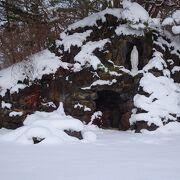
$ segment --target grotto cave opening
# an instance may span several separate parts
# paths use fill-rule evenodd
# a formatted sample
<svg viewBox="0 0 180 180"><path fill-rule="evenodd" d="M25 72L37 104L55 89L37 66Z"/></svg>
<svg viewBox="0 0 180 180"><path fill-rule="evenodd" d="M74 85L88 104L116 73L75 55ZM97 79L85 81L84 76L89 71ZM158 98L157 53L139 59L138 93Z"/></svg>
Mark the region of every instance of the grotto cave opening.
<svg viewBox="0 0 180 180"><path fill-rule="evenodd" d="M109 90L104 90L102 91L98 91L97 94L97 99L95 100L96 106L96 111L100 111L102 112L102 116L101 119L98 120L94 123L96 124L100 127L105 128L113 128L121 130L125 130L129 129L130 125L129 124L129 117L127 116L128 110L127 106L128 102L127 98L125 97L126 95Z"/></svg>

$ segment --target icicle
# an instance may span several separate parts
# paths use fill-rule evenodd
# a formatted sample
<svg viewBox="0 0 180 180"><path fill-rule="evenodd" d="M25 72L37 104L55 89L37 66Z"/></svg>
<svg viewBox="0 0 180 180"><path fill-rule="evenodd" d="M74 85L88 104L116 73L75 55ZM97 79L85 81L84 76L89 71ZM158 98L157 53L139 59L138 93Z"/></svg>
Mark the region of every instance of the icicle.
<svg viewBox="0 0 180 180"><path fill-rule="evenodd" d="M131 57L130 61L131 59L131 64L132 68L131 71L132 75L136 75L138 72L138 68L139 58L138 51L136 46L133 46L133 48L131 52Z"/></svg>

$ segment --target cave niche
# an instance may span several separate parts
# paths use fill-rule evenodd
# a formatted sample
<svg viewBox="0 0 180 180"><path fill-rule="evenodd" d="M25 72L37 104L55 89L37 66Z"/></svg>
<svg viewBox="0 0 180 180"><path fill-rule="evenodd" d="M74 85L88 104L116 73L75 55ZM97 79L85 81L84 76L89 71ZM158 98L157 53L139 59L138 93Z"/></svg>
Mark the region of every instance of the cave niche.
<svg viewBox="0 0 180 180"><path fill-rule="evenodd" d="M95 101L96 105L96 111L100 111L102 112L102 116L101 119L96 120L95 123L97 125L102 128L113 128L121 130L126 130L130 128L129 120L130 116L130 113L131 109L129 109L129 101L126 94L124 94L116 92L109 90L103 90L97 92L97 97Z"/></svg>
<svg viewBox="0 0 180 180"><path fill-rule="evenodd" d="M144 46L144 41L140 39L136 38L132 39L134 40L128 42L127 45L126 59L125 63L125 67L130 70L132 69L131 61L130 59L131 53L133 49L133 48L135 45L138 51L139 60L138 69L141 70L144 66L145 61L144 58L144 52L145 50L147 54L149 54L149 52L147 52L148 51L144 49L145 45Z"/></svg>

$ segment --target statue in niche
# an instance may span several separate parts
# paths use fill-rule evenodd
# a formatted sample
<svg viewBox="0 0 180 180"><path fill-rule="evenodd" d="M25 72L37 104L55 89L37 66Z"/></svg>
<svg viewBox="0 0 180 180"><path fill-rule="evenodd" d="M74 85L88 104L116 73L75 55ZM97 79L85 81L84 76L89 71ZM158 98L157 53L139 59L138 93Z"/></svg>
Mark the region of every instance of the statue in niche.
<svg viewBox="0 0 180 180"><path fill-rule="evenodd" d="M132 75L134 75L135 76L138 72L138 68L139 58L139 54L136 46L134 45L132 50L131 53L130 59L131 63L131 67L132 67L131 71Z"/></svg>

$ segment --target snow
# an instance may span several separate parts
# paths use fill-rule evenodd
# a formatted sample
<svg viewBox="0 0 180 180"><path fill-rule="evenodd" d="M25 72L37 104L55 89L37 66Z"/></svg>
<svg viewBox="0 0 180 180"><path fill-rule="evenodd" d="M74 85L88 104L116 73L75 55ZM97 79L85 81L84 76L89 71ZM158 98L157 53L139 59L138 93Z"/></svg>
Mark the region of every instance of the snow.
<svg viewBox="0 0 180 180"><path fill-rule="evenodd" d="M154 40L154 44L158 45L163 51L166 51L166 49L161 42L155 41Z"/></svg>
<svg viewBox="0 0 180 180"><path fill-rule="evenodd" d="M134 105L138 108L142 109L146 111L146 113L132 114L131 118L130 119L131 124L132 124L137 121L147 121L149 126L153 123L158 126L163 126L163 122L168 122L168 120L175 121L176 117L180 117L180 90L179 86L175 84L173 80L169 78L164 76L156 77L152 74L150 73L146 73L142 79L140 81L140 86L143 88L144 92L148 93L149 97L143 96L145 95L136 94L134 98Z"/></svg>
<svg viewBox="0 0 180 180"><path fill-rule="evenodd" d="M173 63L175 62L171 59L168 59L167 62L171 65L175 64Z"/></svg>
<svg viewBox="0 0 180 180"><path fill-rule="evenodd" d="M180 10L176 10L173 14L172 16L174 20L177 24L180 24Z"/></svg>
<svg viewBox="0 0 180 180"><path fill-rule="evenodd" d="M19 81L23 82L26 78L32 81L36 79L41 79L44 74L48 74L55 73L59 67L61 67L65 69L69 69L69 64L61 61L59 57L55 56L55 54L50 52L49 50L44 50L40 52L35 54L28 58L28 60L25 60L19 63L13 65L7 68L0 71L0 96L4 96L7 90L8 89L9 89L11 93L18 92L19 89L23 89L27 86L20 83L18 83Z"/></svg>
<svg viewBox="0 0 180 180"><path fill-rule="evenodd" d="M177 118L180 117L180 88L179 84L175 83L173 79L171 79L171 73L164 58L162 53L154 50L153 56L150 60L147 65L145 65L142 71L143 76L140 81L139 91L134 97L134 104L135 108L133 109L132 114L130 119L130 123L133 124L139 121L145 121L149 125L154 124L159 127L163 126L166 123L170 121L177 121ZM177 54L177 51L179 47L177 39L171 43L169 43L164 39L159 37L155 43L162 47L168 47L173 54ZM174 66L172 70L172 74L180 70L178 66ZM170 34L165 33L167 38L172 39L176 38L168 35ZM168 63L172 64L174 63L171 59L167 59ZM152 75L154 74L150 72L156 71L157 69L159 73ZM171 51L172 46L175 48ZM142 110L140 112L136 110Z"/></svg>
<svg viewBox="0 0 180 180"><path fill-rule="evenodd" d="M85 140L85 141L90 142L95 142L97 139L97 137L95 133L91 131L86 131L85 133L84 131L82 135Z"/></svg>
<svg viewBox="0 0 180 180"><path fill-rule="evenodd" d="M64 47L64 51L69 51L70 53L70 47L73 46L81 47L83 44L83 40L84 42L89 35L90 37L90 35L92 31L93 30L90 30L86 31L82 33L75 33L71 35L68 35L64 32L60 34L60 38L63 40L60 41L56 41L56 45L58 46L63 45Z"/></svg>
<svg viewBox="0 0 180 180"><path fill-rule="evenodd" d="M126 24L122 24L124 25L119 25L116 29L115 31L118 36L121 35L125 35L128 36L126 35L140 36L144 36L144 32L145 31L141 30L134 29L130 27Z"/></svg>
<svg viewBox="0 0 180 180"><path fill-rule="evenodd" d="M146 22L147 23L150 19L150 18L147 11L141 6L137 3L133 2L132 4L130 1L125 0L124 2L123 0L123 9L117 8L118 9L114 8L112 9L108 8L103 11L96 13L93 14L77 22L76 22L68 27L68 30L73 30L80 27L83 28L86 26L97 26L97 21L100 20L105 23L106 19L105 15L108 15L106 14L112 15L118 18L118 19L122 19L126 20L131 23L132 28L137 30L138 29L144 29L145 27L144 23ZM125 33L125 30L122 31Z"/></svg>
<svg viewBox="0 0 180 180"><path fill-rule="evenodd" d="M77 108L81 109L82 107L84 111L91 111L91 109L86 106L83 105L79 103L78 103L74 105L75 110Z"/></svg>
<svg viewBox="0 0 180 180"><path fill-rule="evenodd" d="M104 40L96 41L92 41L94 42L90 41L86 43L86 44L81 47L81 51L74 57L74 61L76 62L74 65L74 69L73 67L74 72L80 71L82 68L82 66L92 66L94 70L97 70L98 66L100 66L102 64L99 58L93 54L93 51L98 48L98 49L102 50L104 46L108 41L109 43L109 39L102 39Z"/></svg>
<svg viewBox="0 0 180 180"><path fill-rule="evenodd" d="M115 71L109 71L109 74L112 76L122 76L122 74Z"/></svg>
<svg viewBox="0 0 180 180"><path fill-rule="evenodd" d="M91 89L91 87L99 85L111 85L117 82L117 80L115 79L111 80L97 80L93 82L90 86L90 87L81 88L84 90L89 89Z"/></svg>
<svg viewBox="0 0 180 180"><path fill-rule="evenodd" d="M50 107L56 108L56 105L52 102L49 102L45 103L40 103L45 106Z"/></svg>
<svg viewBox="0 0 180 180"><path fill-rule="evenodd" d="M176 72L180 72L180 66L174 66L172 70L172 74L174 74Z"/></svg>
<svg viewBox="0 0 180 180"><path fill-rule="evenodd" d="M178 26L174 26L172 27L172 31L175 35L180 34L180 25Z"/></svg>
<svg viewBox="0 0 180 180"><path fill-rule="evenodd" d="M159 70L162 70L167 67L167 65L164 60L163 57L162 53L156 51L155 53L154 51L153 57L148 63L146 66L144 66L143 70L146 71L150 70L151 69L155 68Z"/></svg>
<svg viewBox="0 0 180 180"><path fill-rule="evenodd" d="M27 85L18 83L18 84L13 87L10 89L10 93L12 94L16 92L18 93L20 89L23 89L27 87Z"/></svg>
<svg viewBox="0 0 180 180"><path fill-rule="evenodd" d="M178 122L173 122L166 124L167 125L160 127L162 128L158 128L156 131L152 131L142 130L143 133L150 134L160 134L165 135L170 134L179 135L180 133L180 123Z"/></svg>
<svg viewBox="0 0 180 180"><path fill-rule="evenodd" d="M148 23L149 27L152 29L159 30L157 31L161 30L161 19L159 18L149 18Z"/></svg>
<svg viewBox="0 0 180 180"><path fill-rule="evenodd" d="M180 178L180 165L179 167L180 158L179 154L180 148L180 124L173 127L164 126L170 130L165 131L165 133L160 132L150 134L145 132L141 134L135 134L131 132L123 132L112 130L104 130L98 129L94 130L97 136L96 141L89 143L77 141L72 144L71 143L58 145L60 144L40 146L16 144L0 141L0 171L2 180L32 180L32 178L35 180L75 180L73 179L82 180L117 180L121 179L130 180L179 180ZM0 132L0 137L10 131L3 129ZM83 136L91 136L89 133Z"/></svg>
<svg viewBox="0 0 180 180"><path fill-rule="evenodd" d="M12 104L4 102L3 100L1 103L1 106L3 109L6 108L10 109L12 106Z"/></svg>
<svg viewBox="0 0 180 180"><path fill-rule="evenodd" d="M125 19L134 23L141 22L147 22L149 18L149 15L147 11L141 6L137 3L134 2L134 3L129 2L131 1L125 0L123 2L123 7L124 11L122 13L122 17Z"/></svg>
<svg viewBox="0 0 180 180"><path fill-rule="evenodd" d="M96 113L95 111L91 117L91 121L88 123L91 125L95 119L101 119L102 115L103 115L101 111L96 111Z"/></svg>
<svg viewBox="0 0 180 180"><path fill-rule="evenodd" d="M45 139L38 144L54 144L71 143L77 141L78 141L78 139L74 137L70 136L63 131L67 130L79 132L83 132L84 141L86 142L95 141L95 137L96 135L92 132L88 130L87 133L83 124L80 120L65 115L62 102L59 107L56 111L50 112L42 112L36 111L34 114L28 115L24 122L24 126L17 129L6 134L1 137L1 141L17 143L22 144L33 144L33 138L35 137L38 139ZM15 116L20 115L18 116L23 115L17 112L13 112L9 114L11 115L9 116Z"/></svg>
<svg viewBox="0 0 180 180"><path fill-rule="evenodd" d="M77 22L76 22L68 27L68 30L76 29L77 28L82 27L82 28L86 26L92 26L97 25L96 22L98 20L102 20L103 23L104 21L105 23L106 19L105 15L108 14L112 15L118 18L118 19L121 18L121 11L122 11L121 9L117 9L113 8L114 9L105 9L105 10L98 13L95 13Z"/></svg>
<svg viewBox="0 0 180 180"><path fill-rule="evenodd" d="M37 112L33 114L28 116L24 122L24 125L27 126L34 126L49 127L56 128L60 130L69 130L80 131L83 129L83 125L80 120L75 119L70 116L66 116L66 115L59 112L61 107L55 111L51 113L45 112Z"/></svg>
<svg viewBox="0 0 180 180"><path fill-rule="evenodd" d="M79 103L75 104L74 106L75 110L77 108L83 108L83 105Z"/></svg>
<svg viewBox="0 0 180 180"><path fill-rule="evenodd" d="M87 111L91 111L91 109L89 107L85 106L84 111L86 112Z"/></svg>
<svg viewBox="0 0 180 180"><path fill-rule="evenodd" d="M136 46L133 46L133 48L131 52L131 57L130 57L132 69L131 70L132 75L136 75L138 72L138 68L139 58L139 54Z"/></svg>
<svg viewBox="0 0 180 180"><path fill-rule="evenodd" d="M140 85L144 92L148 93L149 97L139 94L134 97L134 102L135 108L130 119L131 123L142 120L147 121L149 125L153 123L160 127L156 131L150 132L146 130L142 130L142 134L135 134L129 131L123 132L112 130L105 130L99 129L91 124L93 120L102 116L102 112L96 112L92 115L90 125L84 125L81 121L70 116L65 115L62 103L56 111L50 113L37 111L33 114L28 116L24 122L24 126L15 130L0 129L0 170L1 178L5 180L15 179L20 179L30 180L35 179L52 180L70 180L74 179L83 180L97 180L101 179L106 180L117 180L121 179L134 180L162 180L180 180L180 158L179 154L180 148L180 123L176 122L172 122L164 126L162 124L170 121L176 121L180 114L180 86L173 81L170 77L170 72L166 69L167 65L161 53L155 52L153 57L143 69L143 77L140 81ZM30 57L28 61L24 61L9 68L0 71L0 95L4 95L8 88L12 94L28 86L18 82L23 80L28 77L31 81L42 78L43 74L55 73L59 67L66 69L73 65L60 61L62 60L49 51L45 50ZM102 12L92 15L70 26L68 30L74 29L79 27L92 26L96 25L97 20L106 21L105 14L111 14L117 17L126 19L133 24L125 25L120 25L116 30L116 35L127 35L144 36L145 22L150 22L147 12L140 6L136 3L131 3L125 0L123 4L124 9L107 9ZM94 42L83 43L92 31L89 30L83 33L76 33L67 36L66 31L61 34L61 41L57 41L57 46L63 45L65 51L70 51L70 46L75 46L82 47L81 51L74 57L75 63L72 69L76 72L81 70L83 66L92 66L95 71L102 62L92 52L99 47L100 51L109 40L107 39ZM135 75L138 70L138 52L135 45L131 53L131 62L132 68L130 72L122 67L120 69ZM109 80L103 80L99 79L83 89L89 89L94 86L101 85L111 85L117 82L117 79ZM83 141L67 135L63 130L82 131ZM164 76L156 77L147 71L155 68L163 72ZM168 44L164 41L157 42L162 48L165 43L170 49L171 45L175 46L174 54L178 48L178 44ZM174 21L179 24L180 10L173 14ZM86 111L91 111L91 109L78 103L73 108L82 108ZM2 101L1 107L10 109L12 104ZM36 145L32 145L34 136L43 141ZM23 112L17 112L13 111L8 116L21 116ZM167 19L162 23L166 25L173 23L171 19ZM179 33L179 26L173 26L175 35ZM148 113L142 113L136 114L137 107ZM178 72L180 67L176 66L172 69L172 73ZM122 75L112 71L108 73L117 76ZM50 101L47 105L56 106Z"/></svg>
<svg viewBox="0 0 180 180"><path fill-rule="evenodd" d="M162 26L167 26L168 25L172 26L172 32L176 35L180 34L180 10L175 10L177 11L173 12L172 17L169 17L165 18L163 22L162 21Z"/></svg>
<svg viewBox="0 0 180 180"><path fill-rule="evenodd" d="M22 116L23 114L23 112L17 112L13 111L10 113L9 114L10 117L17 116Z"/></svg>
<svg viewBox="0 0 180 180"><path fill-rule="evenodd" d="M168 17L164 19L162 23L162 26L171 25L175 24L174 23L174 21L172 17Z"/></svg>
<svg viewBox="0 0 180 180"><path fill-rule="evenodd" d="M164 31L165 36L172 41L170 42L166 41L164 38L160 37L158 37L157 41L154 42L158 42L156 43L161 44L160 47L165 46L163 47L168 47L168 48L171 53L171 54L175 54L175 55L179 56L180 59L180 54L178 53L180 50L180 41L177 35L175 36L174 36L170 33L168 31ZM174 49L172 50L171 48L173 47Z"/></svg>

